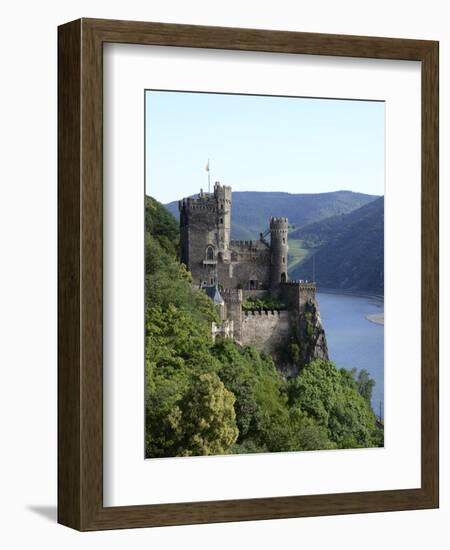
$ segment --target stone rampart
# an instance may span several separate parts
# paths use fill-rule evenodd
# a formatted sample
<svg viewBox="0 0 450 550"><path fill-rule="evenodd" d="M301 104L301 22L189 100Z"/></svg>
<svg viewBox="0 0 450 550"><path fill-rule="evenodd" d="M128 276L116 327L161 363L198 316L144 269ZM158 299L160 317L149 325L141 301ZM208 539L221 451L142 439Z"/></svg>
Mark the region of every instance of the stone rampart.
<svg viewBox="0 0 450 550"><path fill-rule="evenodd" d="M253 346L260 351L270 354L276 353L279 347L287 340L290 331L289 318L289 313L286 311L261 311L246 311L242 313L241 339L241 343Z"/></svg>

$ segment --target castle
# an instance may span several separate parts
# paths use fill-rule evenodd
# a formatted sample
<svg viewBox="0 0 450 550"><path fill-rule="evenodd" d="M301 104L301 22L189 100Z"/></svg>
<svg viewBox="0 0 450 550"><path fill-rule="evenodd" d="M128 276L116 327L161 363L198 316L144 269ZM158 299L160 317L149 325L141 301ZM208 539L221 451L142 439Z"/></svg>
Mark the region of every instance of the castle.
<svg viewBox="0 0 450 550"><path fill-rule="evenodd" d="M316 288L314 283L301 281L289 281L287 269L288 255L288 218L275 216L270 219L269 230L260 234L259 240L231 241L231 218L232 188L216 182L212 194L201 191L197 198L186 198L179 201L180 225L180 258L192 274L193 284L206 292L219 308L222 322L212 327L213 334L221 334L243 345L248 344L273 356L278 366L288 374L295 374L296 367L284 359L282 351L290 341L297 342L301 355L301 362L305 364L316 358L328 358L327 345L316 298ZM284 306L272 310L251 309L252 300L269 298ZM265 240L270 235L270 241Z"/></svg>

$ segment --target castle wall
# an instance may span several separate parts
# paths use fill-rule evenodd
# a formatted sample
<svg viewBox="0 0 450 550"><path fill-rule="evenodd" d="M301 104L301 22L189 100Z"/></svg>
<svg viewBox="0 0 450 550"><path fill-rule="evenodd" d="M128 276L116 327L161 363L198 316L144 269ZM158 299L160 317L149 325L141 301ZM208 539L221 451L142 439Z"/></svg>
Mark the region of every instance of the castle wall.
<svg viewBox="0 0 450 550"><path fill-rule="evenodd" d="M298 281L292 281L290 282L280 284L278 292L279 298L290 308L294 308L298 311L302 310L307 302L311 302L316 303L316 285L313 283L301 283Z"/></svg>
<svg viewBox="0 0 450 550"><path fill-rule="evenodd" d="M260 289L267 288L269 283L270 271L269 263L270 261L270 251L266 244L260 241L231 241L229 249L229 258L224 260L219 253L217 268L218 279L221 285L225 288L235 288L250 289L251 285L253 289Z"/></svg>
<svg viewBox="0 0 450 550"><path fill-rule="evenodd" d="M276 352L279 347L288 339L290 331L289 316L289 311L260 312L256 311L242 313L241 343L254 346L258 351L262 351L269 354Z"/></svg>
<svg viewBox="0 0 450 550"><path fill-rule="evenodd" d="M226 263L218 262L217 269L219 283L225 288L241 288L246 290L255 289L255 290L267 288L269 277L269 271L267 265L264 265L263 261L243 262L245 261Z"/></svg>

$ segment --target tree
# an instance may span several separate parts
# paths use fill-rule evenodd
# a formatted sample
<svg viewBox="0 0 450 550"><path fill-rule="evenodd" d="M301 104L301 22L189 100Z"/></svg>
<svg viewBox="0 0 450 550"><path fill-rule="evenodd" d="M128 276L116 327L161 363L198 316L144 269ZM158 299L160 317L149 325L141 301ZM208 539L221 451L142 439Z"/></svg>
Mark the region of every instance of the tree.
<svg viewBox="0 0 450 550"><path fill-rule="evenodd" d="M156 376L153 390L149 392L146 410L146 456L151 457L192 456L218 454L225 454L236 441L239 433L236 423L236 417L233 405L235 400L234 395L227 390L215 373L185 372L172 377Z"/></svg>
<svg viewBox="0 0 450 550"><path fill-rule="evenodd" d="M290 412L291 437L293 450L303 450L307 451L314 450L333 449L338 446L329 439L327 431L325 427L320 425L298 407L291 407Z"/></svg>
<svg viewBox="0 0 450 550"><path fill-rule="evenodd" d="M218 369L218 364L210 352L212 341L210 328L207 322L200 322L193 318L190 313L173 305L169 305L165 311L160 306L147 309L146 337L146 359L154 365L153 370L157 369L161 373L164 369L167 373L171 369L178 369L197 366L201 370L214 370Z"/></svg>
<svg viewBox="0 0 450 550"><path fill-rule="evenodd" d="M361 396L365 398L369 403L371 402L373 389L375 385L375 380L371 379L369 374L367 370L363 369L358 373L356 380L357 389Z"/></svg>
<svg viewBox="0 0 450 550"><path fill-rule="evenodd" d="M213 348L212 352L217 359L220 365L217 373L227 389L233 393L236 399L234 406L236 413L237 423L239 430L239 438L238 442L241 443L247 436L251 430L255 430L257 423L259 407L255 397L256 372L252 368L252 363L248 361L241 349L240 351L233 342L227 339L218 339Z"/></svg>
<svg viewBox="0 0 450 550"><path fill-rule="evenodd" d="M255 348L248 346L239 349L232 341L223 340L217 342L213 349L213 353L220 363L218 374L225 385L236 397L235 408L239 432L239 437L233 451L238 453L253 452L288 451L293 450L286 393L285 391L286 383L276 368L271 357L258 352Z"/></svg>
<svg viewBox="0 0 450 550"><path fill-rule="evenodd" d="M191 378L188 388L180 403L182 431L181 447L178 453L185 456L200 455L223 454L235 443L239 435L234 407L235 398L233 394L227 390L216 374L212 373L199 374L195 373Z"/></svg>
<svg viewBox="0 0 450 550"><path fill-rule="evenodd" d="M169 253L173 256L176 256L178 247L179 229L178 225L172 214L168 212L164 206L152 197L145 196L145 229L146 233L151 235L155 238L165 251Z"/></svg>
<svg viewBox="0 0 450 550"><path fill-rule="evenodd" d="M187 382L187 374L183 371L176 376L169 377L155 373L151 379L146 375L146 436L145 443L146 457L151 458L176 456L179 450L182 433L180 424L181 414L179 402L186 390ZM147 361L147 374L150 365Z"/></svg>
<svg viewBox="0 0 450 550"><path fill-rule="evenodd" d="M324 427L327 431L328 438L340 448L369 447L378 445L380 439L375 416L367 400L358 393L355 382L351 374L343 369L338 370L332 362L324 360L316 360L307 365L300 374L291 384L289 390L289 399L291 407L297 407L320 426Z"/></svg>

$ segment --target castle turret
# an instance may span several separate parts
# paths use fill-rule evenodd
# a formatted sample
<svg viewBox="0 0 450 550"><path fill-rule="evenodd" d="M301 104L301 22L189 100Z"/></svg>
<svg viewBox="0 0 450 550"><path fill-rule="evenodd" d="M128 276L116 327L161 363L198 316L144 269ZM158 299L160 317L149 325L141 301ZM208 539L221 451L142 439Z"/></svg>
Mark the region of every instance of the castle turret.
<svg viewBox="0 0 450 550"><path fill-rule="evenodd" d="M217 181L214 186L214 194L217 204L217 220L218 242L219 250L224 251L228 250L230 241L231 225L231 193L232 195L231 187L227 186L223 186Z"/></svg>
<svg viewBox="0 0 450 550"><path fill-rule="evenodd" d="M279 284L288 280L287 272L288 250L288 219L285 217L278 218L272 217L270 221L270 228L271 242L270 246L271 252L270 279L270 285L272 290L277 288Z"/></svg>

